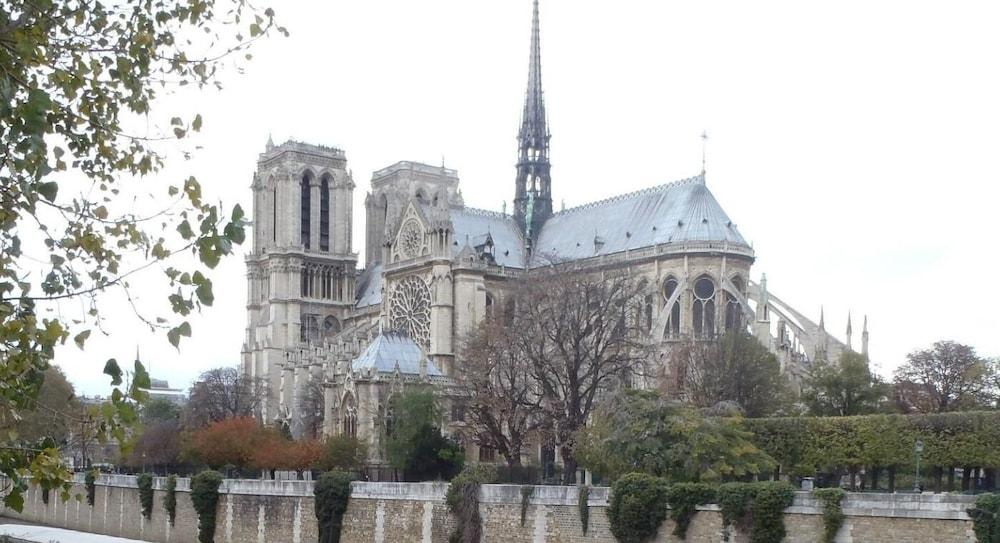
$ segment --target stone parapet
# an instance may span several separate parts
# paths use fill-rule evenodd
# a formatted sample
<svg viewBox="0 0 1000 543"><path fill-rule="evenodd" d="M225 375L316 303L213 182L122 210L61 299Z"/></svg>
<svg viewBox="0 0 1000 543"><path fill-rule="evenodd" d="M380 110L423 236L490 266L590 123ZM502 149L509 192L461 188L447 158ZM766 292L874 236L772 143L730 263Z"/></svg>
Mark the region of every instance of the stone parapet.
<svg viewBox="0 0 1000 543"><path fill-rule="evenodd" d="M4 515L22 521L155 542L196 541L198 520L190 501L190 478L177 478L177 519L174 525L167 523L163 502L166 478L154 478L155 495L152 520L141 517L136 476L104 475L98 478L94 507L86 505L83 474L77 474L72 491L82 498L63 503L53 494L47 506L42 501L40 488L32 486L26 495L24 512L4 511ZM614 542L605 513L610 495L607 487L593 487L588 496L589 524L586 536L581 529L577 487L541 486L533 487L523 525L521 521L521 485L482 485L480 500L485 542L504 541L540 543ZM886 543L898 541L956 543L975 542L971 522L965 511L974 503L974 496L943 494L904 494L848 493L842 505L846 518L837 541L843 543ZM215 541L222 543L300 543L317 541L318 528L314 513L312 481L239 480L226 480L221 488ZM448 483L384 483L354 482L341 540L345 543L412 541L434 543L447 541L454 522L444 504ZM784 512L788 543L818 542L823 526L823 504L808 492L796 492L794 504ZM689 530L687 542L720 543L725 539L718 506L701 506ZM666 520L654 542L673 542L671 520ZM733 543L744 543L748 534L733 534Z"/></svg>

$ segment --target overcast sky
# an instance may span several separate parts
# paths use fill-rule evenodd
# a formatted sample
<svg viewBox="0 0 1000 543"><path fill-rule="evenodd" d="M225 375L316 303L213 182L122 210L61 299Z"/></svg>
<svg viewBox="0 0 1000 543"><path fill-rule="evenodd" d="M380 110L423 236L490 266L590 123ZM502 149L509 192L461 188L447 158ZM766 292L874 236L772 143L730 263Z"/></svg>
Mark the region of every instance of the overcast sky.
<svg viewBox="0 0 1000 543"><path fill-rule="evenodd" d="M541 0L543 79L552 134L553 194L570 206L695 175L701 170L701 131L708 130L708 185L758 255L753 280L767 272L770 291L815 320L824 305L828 328L842 338L849 310L854 317L855 343L859 341L862 316L869 315L872 359L886 376L913 350L946 338L970 344L987 356L1000 356L1000 291L993 285L998 268L1000 80L998 69L1000 3L993 1L765 1ZM291 35L261 42L243 75L226 76L224 91L191 92L164 103L164 115L203 113L205 123L196 159L170 167L163 176L197 174L210 196L250 208L250 179L268 136L343 147L356 177L354 247L363 251L363 203L372 172L402 159L458 168L467 205L498 210L512 199L518 122L526 82L531 0L295 0L274 6ZM245 326L245 269L242 252L215 270L216 305L192 321L195 336L176 350L138 325L125 304L110 298L109 336L94 335L85 353L69 347L59 350L59 362L83 393L107 393L106 379L99 375L105 359L132 360L137 344L155 376L184 387L203 369L238 364ZM133 282L145 307L158 307L167 294L156 274Z"/></svg>

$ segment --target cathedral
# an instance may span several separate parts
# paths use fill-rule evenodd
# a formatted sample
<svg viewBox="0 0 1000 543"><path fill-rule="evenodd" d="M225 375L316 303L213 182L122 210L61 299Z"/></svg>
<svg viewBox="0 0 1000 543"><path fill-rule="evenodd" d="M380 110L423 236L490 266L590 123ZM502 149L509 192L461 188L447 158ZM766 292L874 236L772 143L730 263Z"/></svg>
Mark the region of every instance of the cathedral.
<svg viewBox="0 0 1000 543"><path fill-rule="evenodd" d="M583 269L624 271L653 285L642 312L650 338L662 353L684 338L709 339L726 330L747 329L775 354L792 382L798 382L816 359L834 360L852 346L850 317L844 343L827 332L822 311L817 324L769 292L765 276L751 280L755 253L709 189L704 169L695 176L555 212L549 154L550 136L542 88L539 6L534 0L527 89L521 116L512 212L478 209L464 205L458 171L404 160L373 173L365 198L365 261L360 263L352 245L355 182L342 149L291 141L276 145L270 141L259 158L253 181L253 251L247 256L248 320L242 360L243 372L268 383L268 394L259 411L262 420L287 424L296 437L308 434L305 420L319 420L323 435L351 434L368 443L373 464L385 461L382 441L391 422L390 397L410 384L431 384L447 399L462 395L452 376L462 361L455 347L495 306L502 307L508 283L533 267L570 260ZM462 409L444 409L451 422L460 422ZM868 353L867 318L861 335L861 351ZM526 451L526 462L537 461L538 451ZM305 400L320 389L323 402ZM478 451L478 459L490 460L489 451ZM475 444L467 452L476 459Z"/></svg>

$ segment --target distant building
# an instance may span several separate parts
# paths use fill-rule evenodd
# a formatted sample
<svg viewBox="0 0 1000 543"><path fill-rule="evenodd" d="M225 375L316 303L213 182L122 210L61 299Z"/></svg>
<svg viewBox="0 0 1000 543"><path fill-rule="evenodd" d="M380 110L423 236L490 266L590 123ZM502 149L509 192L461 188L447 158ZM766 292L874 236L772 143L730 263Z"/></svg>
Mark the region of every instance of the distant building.
<svg viewBox="0 0 1000 543"><path fill-rule="evenodd" d="M169 401L179 406L184 405L187 401L188 397L186 391L182 389L170 388L168 381L159 379L151 379L151 387L147 389L150 399L161 399Z"/></svg>

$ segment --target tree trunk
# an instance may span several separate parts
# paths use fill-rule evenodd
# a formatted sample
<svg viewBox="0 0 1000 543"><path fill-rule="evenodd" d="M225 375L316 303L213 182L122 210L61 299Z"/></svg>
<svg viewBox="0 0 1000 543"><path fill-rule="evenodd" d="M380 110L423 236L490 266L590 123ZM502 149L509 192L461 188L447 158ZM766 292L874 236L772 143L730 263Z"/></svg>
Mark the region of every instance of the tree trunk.
<svg viewBox="0 0 1000 543"><path fill-rule="evenodd" d="M896 480L895 482L896 474L896 466L888 466L888 492L893 494L896 490Z"/></svg>
<svg viewBox="0 0 1000 543"><path fill-rule="evenodd" d="M879 488L879 481L881 472L881 468L874 466L870 466L871 474L871 490L876 492Z"/></svg>
<svg viewBox="0 0 1000 543"><path fill-rule="evenodd" d="M857 483L856 485L858 471L857 467L849 467L849 472L850 482L849 487L851 491L857 491Z"/></svg>
<svg viewBox="0 0 1000 543"><path fill-rule="evenodd" d="M560 446L560 457L562 458L564 471L563 476L563 484L568 485L572 485L576 483L576 473L578 465L572 450L570 447Z"/></svg>
<svg viewBox="0 0 1000 543"><path fill-rule="evenodd" d="M942 492L942 486L943 468L936 466L934 469L934 475L935 479L934 492L938 493Z"/></svg>
<svg viewBox="0 0 1000 543"><path fill-rule="evenodd" d="M996 489L996 472L995 468L986 468L984 471L984 486L986 490L991 492Z"/></svg>
<svg viewBox="0 0 1000 543"><path fill-rule="evenodd" d="M955 470L953 466L949 466L947 469L947 488L948 492L953 492L955 489L954 482L955 484L955 477L954 472Z"/></svg>
<svg viewBox="0 0 1000 543"><path fill-rule="evenodd" d="M967 466L962 469L961 491L966 492L970 490L972 483L971 477L973 469Z"/></svg>

